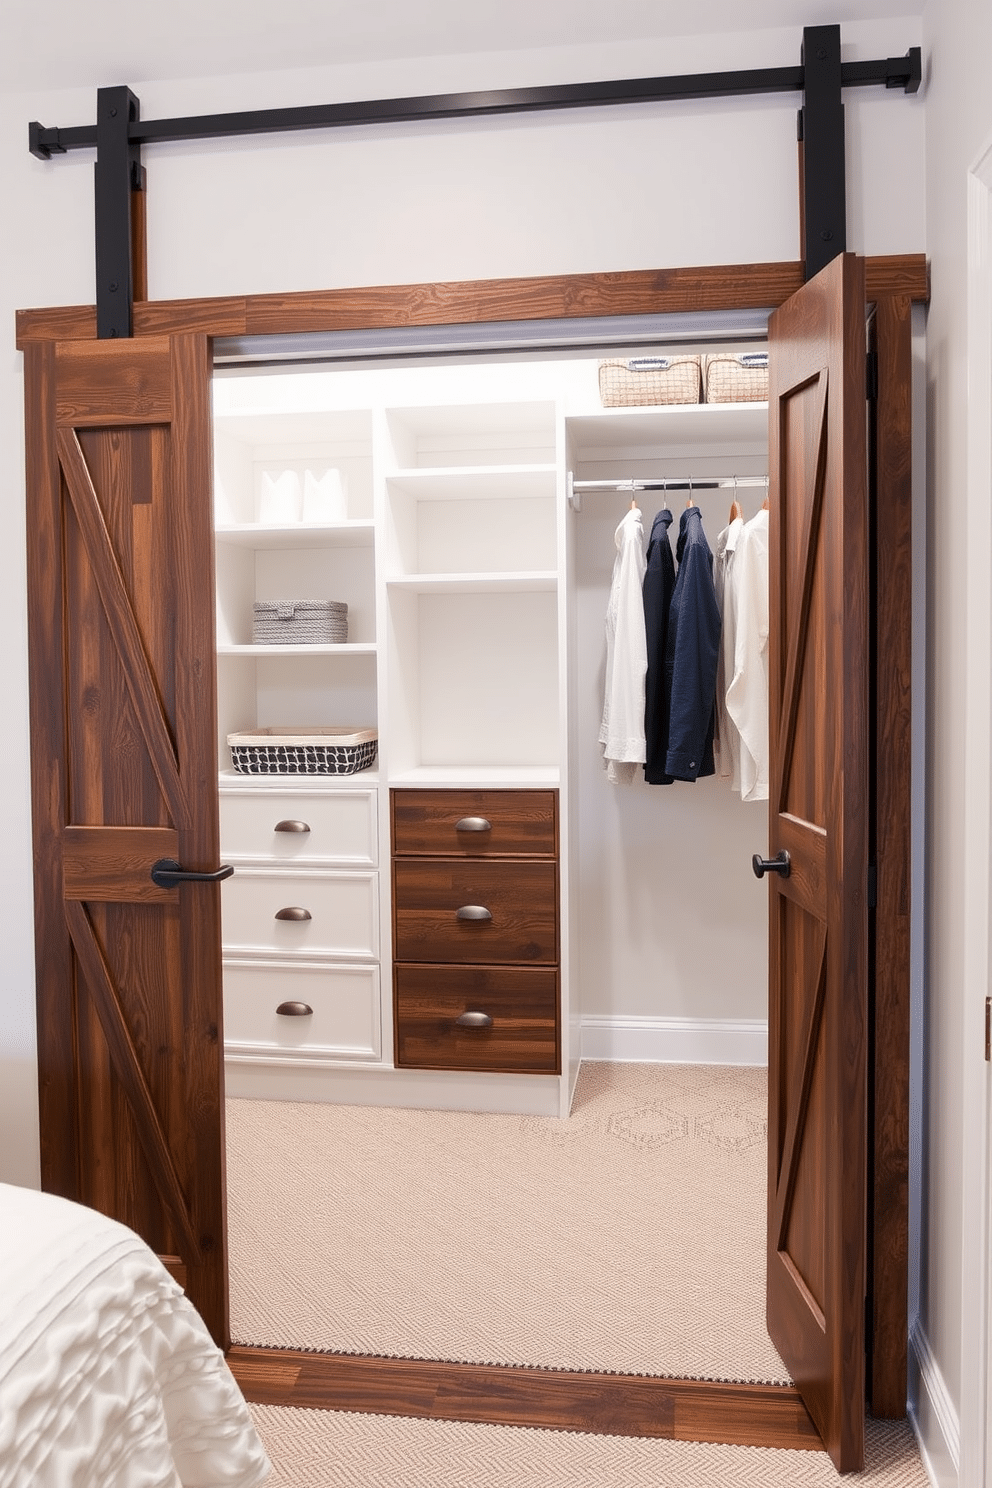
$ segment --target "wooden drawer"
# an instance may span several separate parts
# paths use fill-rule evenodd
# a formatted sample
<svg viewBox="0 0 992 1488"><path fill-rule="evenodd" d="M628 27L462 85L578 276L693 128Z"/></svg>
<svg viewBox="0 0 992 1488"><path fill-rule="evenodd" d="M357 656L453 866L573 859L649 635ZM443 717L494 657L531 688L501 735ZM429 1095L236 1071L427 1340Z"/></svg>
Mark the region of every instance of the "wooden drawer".
<svg viewBox="0 0 992 1488"><path fill-rule="evenodd" d="M298 873L266 872L252 868L240 868L222 886L222 931L225 950L249 950L287 955L308 954L378 957L378 875L335 873L311 869ZM310 918L280 917L281 910L306 910Z"/></svg>
<svg viewBox="0 0 992 1488"><path fill-rule="evenodd" d="M220 794L220 838L222 855L231 858L283 864L335 861L374 866L377 861L376 792L367 791L275 791L269 788L223 789Z"/></svg>
<svg viewBox="0 0 992 1488"><path fill-rule="evenodd" d="M378 968L370 966L308 965L287 967L276 962L244 962L224 960L224 990L225 1051L228 1057L297 1059L318 1058L372 1060L380 1057ZM312 1008L310 1014L290 1014L287 1004Z"/></svg>
<svg viewBox="0 0 992 1488"><path fill-rule="evenodd" d="M395 971L396 1061L398 1066L507 1072L557 1073L559 1061L556 1036L558 995L557 970L533 968L469 968L445 966L397 966ZM492 1023L481 1026L458 1025L457 1020L467 1013L484 1014Z"/></svg>
<svg viewBox="0 0 992 1488"><path fill-rule="evenodd" d="M554 963L558 960L557 905L557 865L553 862L506 862L435 858L394 860L394 957L396 961L479 963ZM488 911L488 917L466 915L468 909Z"/></svg>
<svg viewBox="0 0 992 1488"><path fill-rule="evenodd" d="M557 792L551 791L501 790L398 790L391 792L393 849L397 855L534 856L556 857L557 851ZM489 822L488 830L459 829L459 822Z"/></svg>

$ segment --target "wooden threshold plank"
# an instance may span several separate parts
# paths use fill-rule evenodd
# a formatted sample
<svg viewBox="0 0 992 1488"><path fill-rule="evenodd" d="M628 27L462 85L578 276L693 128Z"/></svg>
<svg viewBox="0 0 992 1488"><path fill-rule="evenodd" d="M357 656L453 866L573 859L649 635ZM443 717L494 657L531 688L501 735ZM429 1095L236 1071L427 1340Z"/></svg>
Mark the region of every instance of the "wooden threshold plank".
<svg viewBox="0 0 992 1488"><path fill-rule="evenodd" d="M494 1366L232 1346L226 1359L246 1398L252 1403L605 1434L746 1446L823 1450L823 1445L797 1391L791 1386L727 1383L511 1366Z"/></svg>

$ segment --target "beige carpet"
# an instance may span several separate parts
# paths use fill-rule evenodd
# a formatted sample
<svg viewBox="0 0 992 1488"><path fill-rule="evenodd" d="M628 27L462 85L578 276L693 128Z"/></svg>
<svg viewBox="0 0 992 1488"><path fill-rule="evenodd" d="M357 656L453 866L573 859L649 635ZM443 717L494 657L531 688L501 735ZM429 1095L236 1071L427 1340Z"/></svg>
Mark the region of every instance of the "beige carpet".
<svg viewBox="0 0 992 1488"><path fill-rule="evenodd" d="M274 1468L265 1488L447 1488L614 1488L836 1488L840 1481L828 1456L818 1452L731 1447L328 1412L254 1406L249 1408ZM868 1422L865 1473L855 1480L863 1488L930 1488L910 1428L906 1422Z"/></svg>
<svg viewBox="0 0 992 1488"><path fill-rule="evenodd" d="M764 1323L765 1071L731 1067L586 1064L569 1120L241 1100L227 1102L232 1329L235 1342L417 1358L787 1383L789 1376L767 1336Z"/></svg>

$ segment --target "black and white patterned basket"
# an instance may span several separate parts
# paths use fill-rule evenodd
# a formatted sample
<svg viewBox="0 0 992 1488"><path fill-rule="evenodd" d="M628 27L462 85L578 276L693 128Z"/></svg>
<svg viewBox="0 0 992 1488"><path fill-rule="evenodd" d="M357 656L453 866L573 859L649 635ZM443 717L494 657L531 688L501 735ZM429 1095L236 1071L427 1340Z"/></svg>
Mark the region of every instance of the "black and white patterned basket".
<svg viewBox="0 0 992 1488"><path fill-rule="evenodd" d="M316 726L306 728L274 727L227 735L234 767L239 773L254 775L349 775L370 768L375 760L377 751L377 730L330 726Z"/></svg>

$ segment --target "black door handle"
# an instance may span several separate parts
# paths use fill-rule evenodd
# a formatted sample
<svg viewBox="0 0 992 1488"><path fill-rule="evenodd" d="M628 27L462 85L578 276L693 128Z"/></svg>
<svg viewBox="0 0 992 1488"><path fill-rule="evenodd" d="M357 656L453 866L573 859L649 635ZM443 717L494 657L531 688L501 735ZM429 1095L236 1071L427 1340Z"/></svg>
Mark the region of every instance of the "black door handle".
<svg viewBox="0 0 992 1488"><path fill-rule="evenodd" d="M777 873L786 878L791 875L791 864L790 855L787 850L782 850L774 858L767 860L763 859L756 853L752 858L752 866L755 876L761 879L767 871Z"/></svg>
<svg viewBox="0 0 992 1488"><path fill-rule="evenodd" d="M172 888L183 882L200 881L213 882L223 880L233 875L235 869L230 865L222 865L218 870L211 872L184 871L178 861L166 857L157 861L151 869L151 879L160 888Z"/></svg>

